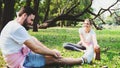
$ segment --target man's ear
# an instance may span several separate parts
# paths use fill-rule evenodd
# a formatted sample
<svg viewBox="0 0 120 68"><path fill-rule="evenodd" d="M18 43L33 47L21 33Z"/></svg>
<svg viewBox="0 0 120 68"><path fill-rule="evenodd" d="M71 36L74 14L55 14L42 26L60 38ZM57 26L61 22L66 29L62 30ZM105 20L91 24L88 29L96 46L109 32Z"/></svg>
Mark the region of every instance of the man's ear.
<svg viewBox="0 0 120 68"><path fill-rule="evenodd" d="M27 14L25 13L23 14L24 18L27 18Z"/></svg>

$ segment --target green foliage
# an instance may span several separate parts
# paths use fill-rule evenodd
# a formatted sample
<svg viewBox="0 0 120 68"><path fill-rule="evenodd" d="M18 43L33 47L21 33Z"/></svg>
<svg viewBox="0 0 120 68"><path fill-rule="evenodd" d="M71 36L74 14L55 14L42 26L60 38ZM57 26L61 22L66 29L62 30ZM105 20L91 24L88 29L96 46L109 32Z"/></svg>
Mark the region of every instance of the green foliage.
<svg viewBox="0 0 120 68"><path fill-rule="evenodd" d="M120 53L119 49L120 51L120 45L119 47L120 43L119 44L120 40L120 32L119 30L120 28L113 28L115 29L111 29L107 30L109 29L99 30L95 31L97 36L98 44L100 45L101 49L101 61L95 61L94 59L92 64L85 64L81 66L82 65L76 65L71 68L80 68L78 67L87 68L100 68L104 66L108 66L108 68L119 68L120 66ZM62 48L63 43L67 42L76 43L80 40L79 37L78 28L50 28L46 29L39 29L39 32L32 32L32 30L29 31L30 34L36 37L43 43L51 49L56 49L60 50L64 58L65 57L71 57L78 58L82 56L83 54L82 52L78 52L66 50ZM0 67L2 67L6 64L5 63L2 56L1 55L0 53ZM65 66L64 68L70 68L66 66Z"/></svg>
<svg viewBox="0 0 120 68"><path fill-rule="evenodd" d="M53 17L52 18L57 16L61 14L60 13L64 10L64 12L65 14L68 10L69 9L74 5L78 3L79 1L80 3L76 8L72 10L70 14L73 15L73 14L77 14L84 10L90 3L90 0L51 0L50 9L50 11L49 18ZM45 10L45 7L44 6L46 5L45 1L46 2L45 0L44 3L40 5L43 6ZM86 14L83 16L81 17L87 16L85 17L89 17L88 13L86 16ZM44 11L41 13L46 13Z"/></svg>
<svg viewBox="0 0 120 68"><path fill-rule="evenodd" d="M62 13L66 13L72 6L77 4L79 2L81 3L68 14L72 15L75 14L79 14L81 12L90 4L90 0L51 0L50 5L50 10L47 18L50 19L54 18L61 14L64 9L64 12ZM45 12L47 8L46 7L48 4L49 0L40 0L39 5L38 13L39 15L39 21L41 24L45 15ZM26 0L16 0L15 7L14 5L15 11L16 12L21 8L21 7L26 5ZM87 16L87 18L91 16L90 15L86 13L86 14L80 17L82 19L86 18ZM33 9L34 5L34 2L33 4L34 0L32 0L30 5ZM15 12L14 15L16 18L16 14ZM3 5L2 8L4 5L3 3Z"/></svg>

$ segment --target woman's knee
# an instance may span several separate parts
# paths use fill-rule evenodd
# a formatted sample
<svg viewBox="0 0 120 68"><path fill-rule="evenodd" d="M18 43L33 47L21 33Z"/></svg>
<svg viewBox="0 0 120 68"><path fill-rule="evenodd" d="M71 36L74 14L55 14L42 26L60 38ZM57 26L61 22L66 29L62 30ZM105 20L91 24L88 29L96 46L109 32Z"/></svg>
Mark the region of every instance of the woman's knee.
<svg viewBox="0 0 120 68"><path fill-rule="evenodd" d="M95 47L94 48L95 52L99 53L100 52L100 48L101 47L97 46Z"/></svg>

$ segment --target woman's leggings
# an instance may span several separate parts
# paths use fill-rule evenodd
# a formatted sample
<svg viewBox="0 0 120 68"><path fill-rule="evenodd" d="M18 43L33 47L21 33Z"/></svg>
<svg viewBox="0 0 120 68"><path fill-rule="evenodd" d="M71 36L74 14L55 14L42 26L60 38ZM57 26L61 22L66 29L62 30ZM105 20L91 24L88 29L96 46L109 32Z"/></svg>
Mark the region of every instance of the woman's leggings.
<svg viewBox="0 0 120 68"><path fill-rule="evenodd" d="M86 49L83 45L79 44L81 45L77 44L69 43L64 43L63 46L65 49L70 50L77 51L86 50Z"/></svg>

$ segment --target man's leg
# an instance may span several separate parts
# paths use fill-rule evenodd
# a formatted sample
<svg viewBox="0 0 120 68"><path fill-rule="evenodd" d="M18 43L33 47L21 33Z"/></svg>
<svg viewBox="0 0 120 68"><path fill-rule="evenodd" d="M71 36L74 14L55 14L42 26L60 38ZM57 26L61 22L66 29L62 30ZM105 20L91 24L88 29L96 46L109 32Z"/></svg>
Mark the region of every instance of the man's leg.
<svg viewBox="0 0 120 68"><path fill-rule="evenodd" d="M46 65L62 65L60 66L67 65L81 65L83 61L83 59L81 58L55 58L51 56L47 56L45 57L46 61Z"/></svg>
<svg viewBox="0 0 120 68"><path fill-rule="evenodd" d="M94 48L95 54L95 60L100 60L100 47L99 46L95 46Z"/></svg>

